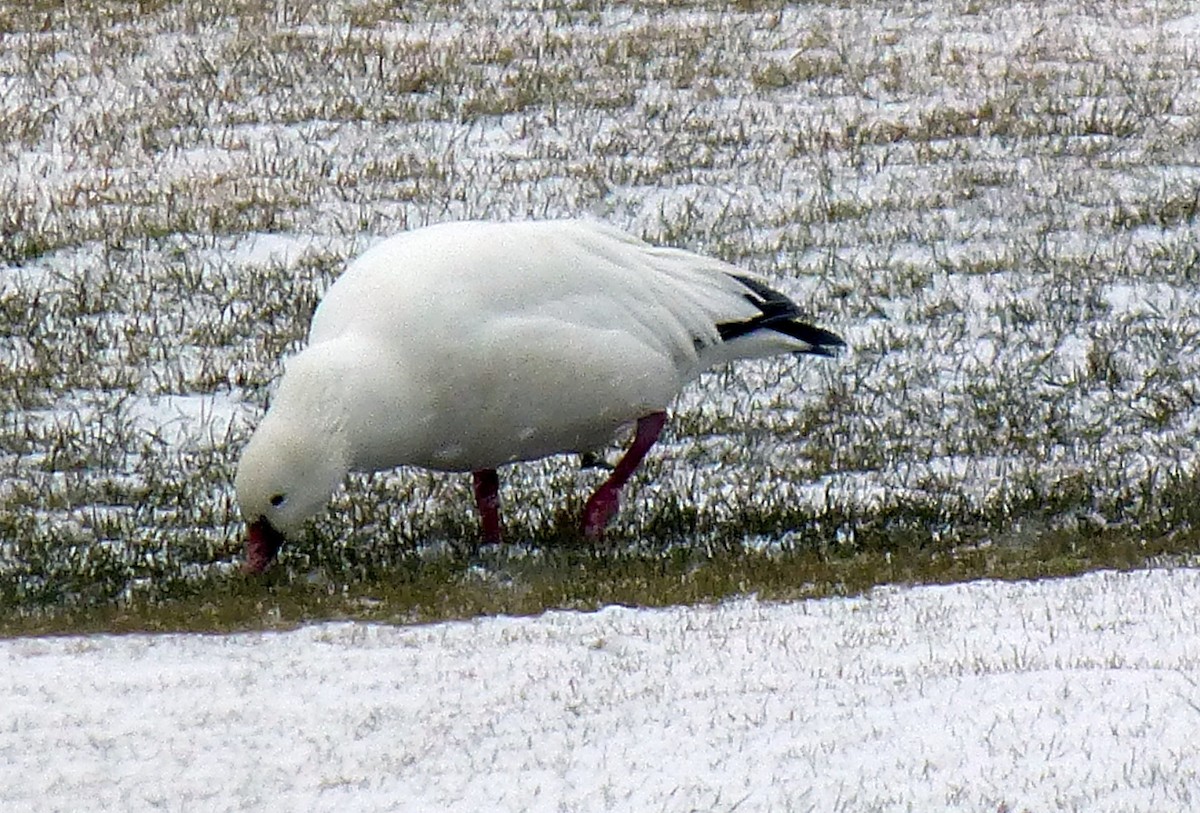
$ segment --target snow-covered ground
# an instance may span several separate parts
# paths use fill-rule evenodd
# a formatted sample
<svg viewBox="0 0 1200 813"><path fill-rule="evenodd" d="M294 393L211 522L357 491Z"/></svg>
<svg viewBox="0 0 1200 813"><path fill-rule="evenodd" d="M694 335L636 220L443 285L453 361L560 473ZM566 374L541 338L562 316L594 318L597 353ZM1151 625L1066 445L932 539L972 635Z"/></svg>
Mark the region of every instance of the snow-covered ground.
<svg viewBox="0 0 1200 813"><path fill-rule="evenodd" d="M623 608L407 627L330 623L279 633L41 638L0 641L5 680L0 711L0 808L7 810L620 810L624 811L753 810L1174 811L1200 809L1200 570L1180 568L1123 573L1101 572L1066 580L878 590L864 597L772 604L746 599L713 606L650 611Z"/></svg>

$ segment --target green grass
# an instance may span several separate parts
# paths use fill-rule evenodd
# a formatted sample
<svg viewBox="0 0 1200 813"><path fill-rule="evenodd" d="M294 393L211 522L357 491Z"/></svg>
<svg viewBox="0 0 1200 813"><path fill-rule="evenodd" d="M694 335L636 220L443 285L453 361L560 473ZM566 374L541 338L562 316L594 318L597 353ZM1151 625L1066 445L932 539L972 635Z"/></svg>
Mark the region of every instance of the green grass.
<svg viewBox="0 0 1200 813"><path fill-rule="evenodd" d="M854 592L880 583L1039 576L1189 557L1196 549L1200 382L1196 143L1200 128L1200 57L1178 25L1192 9L1186 2L1026 6L925 2L904 10L863 3L549 3L539 14L485 3L262 4L177 2L31 3L0 8L0 317L0 628L10 633L102 629L239 628L341 616L420 620L619 602L653 605L754 593L774 598ZM467 479L408 470L353 481L264 583L235 574L243 528L229 489L238 456L287 354L301 345L313 307L347 260L377 236L452 218L552 217L595 214L652 240L714 254L771 277L852 345L834 362L779 360L717 371L684 393L603 549L589 552L572 530L595 476L567 458L517 466L503 473L505 515L517 552L469 556L476 530Z"/></svg>
<svg viewBox="0 0 1200 813"><path fill-rule="evenodd" d="M166 598L155 601L140 599L50 608L0 619L0 636L147 631L224 632L289 628L312 621L349 620L403 624L466 619L484 615L534 615L550 609L592 610L611 604L646 607L714 602L750 594L768 602L855 595L885 584L938 584L985 578L1012 580L1071 576L1096 569L1131 569L1153 564L1195 564L1199 539L1194 531L1155 539L1134 538L1126 531L1047 532L1043 528L997 544L964 545L949 551L933 546L905 545L894 551L843 552L835 548L796 548L774 552L730 550L707 554L681 548L656 554L561 549L514 556L496 550L480 556L447 555L429 559L412 558L384 567L340 564L335 574L318 568L299 573L286 562L262 578L234 574L182 583Z"/></svg>

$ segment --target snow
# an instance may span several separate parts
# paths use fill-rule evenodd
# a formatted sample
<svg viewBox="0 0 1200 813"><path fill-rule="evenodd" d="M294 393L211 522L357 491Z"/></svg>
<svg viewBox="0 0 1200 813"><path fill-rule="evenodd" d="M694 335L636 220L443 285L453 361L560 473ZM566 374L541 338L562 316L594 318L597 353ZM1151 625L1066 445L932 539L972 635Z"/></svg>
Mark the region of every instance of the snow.
<svg viewBox="0 0 1200 813"><path fill-rule="evenodd" d="M206 437L211 441L229 434L239 419L249 421L251 407L224 392L211 395L162 395L143 398L131 397L128 404L128 417L135 426L167 443L174 445Z"/></svg>
<svg viewBox="0 0 1200 813"><path fill-rule="evenodd" d="M747 598L712 606L647 610L614 607L590 614L558 611L531 618L497 617L421 627L328 623L287 631L214 636L144 635L17 639L0 642L6 680L0 711L0 807L7 810L117 809L404 810L729 810L1154 811L1192 809L1200 803L1200 615L1200 569L1174 568L1033 582L880 589L862 597L773 604Z"/></svg>

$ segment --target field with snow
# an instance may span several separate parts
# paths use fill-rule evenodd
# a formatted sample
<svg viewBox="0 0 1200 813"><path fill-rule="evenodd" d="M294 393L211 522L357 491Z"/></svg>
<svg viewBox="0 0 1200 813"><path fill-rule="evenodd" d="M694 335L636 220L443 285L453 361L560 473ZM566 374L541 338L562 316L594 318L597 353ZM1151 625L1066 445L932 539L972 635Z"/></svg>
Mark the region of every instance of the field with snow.
<svg viewBox="0 0 1200 813"><path fill-rule="evenodd" d="M977 582L952 586L878 589L864 596L773 604L746 598L716 605L653 610L617 608L403 627L339 623L229 636L141 635L0 640L0 807L6 810L612 811L939 811L1127 813L1195 810L1200 804L1200 570L1176 569L1090 575L1038 583Z"/></svg>
<svg viewBox="0 0 1200 813"><path fill-rule="evenodd" d="M1200 49L1200 18L1191 2L1036 3L935 1L910 3L541 3L256 3L155 0L141 3L0 3L0 622L10 631L73 626L63 613L81 613L93 629L153 624L142 613L172 602L193 602L163 627L199 625L237 603L242 623L342 615L422 618L630 601L652 604L757 591L780 597L853 592L877 582L1064 573L1195 551L1200 417ZM581 553L574 520L597 473L560 458L503 471L502 499L515 547L477 553L468 479L409 470L354 479L307 535L288 547L272 583L242 585L236 571L242 525L231 502L232 468L287 353L298 346L317 298L350 257L384 234L452 218L599 217L655 241L711 253L769 277L851 345L841 359L751 363L710 375L678 401L665 439L629 492L607 550Z"/></svg>
<svg viewBox="0 0 1200 813"><path fill-rule="evenodd" d="M0 807L6 809L527 810L1163 811L1200 808L1200 576L1194 565L1200 537L1200 15L1188 0L1020 3L979 0L888 2L452 2L172 0L0 3L0 637ZM468 478L405 470L355 479L261 582L237 574L242 529L230 487L237 455L320 296L349 258L385 234L454 218L598 217L654 241L710 253L767 276L851 345L838 360L772 360L714 372L682 396L603 548L582 546L573 528L596 473L567 458L520 465L501 473L510 548L479 550ZM229 636L76 634L129 630L246 630ZM968 582L1143 567L1060 579Z"/></svg>

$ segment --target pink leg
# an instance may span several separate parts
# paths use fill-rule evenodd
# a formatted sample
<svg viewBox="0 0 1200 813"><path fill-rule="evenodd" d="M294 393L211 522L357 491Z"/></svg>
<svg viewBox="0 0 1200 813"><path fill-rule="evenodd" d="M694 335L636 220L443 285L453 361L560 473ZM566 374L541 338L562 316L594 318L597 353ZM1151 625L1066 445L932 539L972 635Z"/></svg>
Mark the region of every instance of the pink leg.
<svg viewBox="0 0 1200 813"><path fill-rule="evenodd" d="M499 478L495 469L485 469L473 472L473 480L474 494L481 519L484 544L496 544L501 542L501 530L499 512Z"/></svg>
<svg viewBox="0 0 1200 813"><path fill-rule="evenodd" d="M608 523L615 514L619 506L619 491L624 486L659 436L666 422L666 412L656 412L638 419L635 437L630 448L616 465L610 476L587 501L584 511L583 531L586 538L594 541L601 539Z"/></svg>

